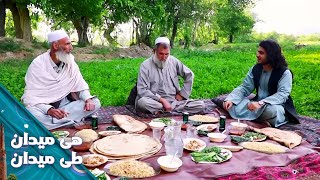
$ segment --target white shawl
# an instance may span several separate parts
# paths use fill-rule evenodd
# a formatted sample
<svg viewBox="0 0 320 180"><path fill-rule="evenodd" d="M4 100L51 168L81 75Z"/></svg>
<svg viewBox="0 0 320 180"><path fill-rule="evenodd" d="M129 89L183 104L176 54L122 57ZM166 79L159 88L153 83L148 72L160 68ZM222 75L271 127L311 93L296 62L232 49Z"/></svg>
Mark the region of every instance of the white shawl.
<svg viewBox="0 0 320 180"><path fill-rule="evenodd" d="M21 99L25 106L30 107L39 104L48 104L56 102L62 99L67 96L71 92L77 92L89 89L88 85L83 78L81 74L78 66L73 59L70 64L65 64L64 67L60 73L58 73L55 71L50 63L51 59L49 51L41 55L40 55L35 59L33 61L29 67L25 79L26 85L24 93Z"/></svg>

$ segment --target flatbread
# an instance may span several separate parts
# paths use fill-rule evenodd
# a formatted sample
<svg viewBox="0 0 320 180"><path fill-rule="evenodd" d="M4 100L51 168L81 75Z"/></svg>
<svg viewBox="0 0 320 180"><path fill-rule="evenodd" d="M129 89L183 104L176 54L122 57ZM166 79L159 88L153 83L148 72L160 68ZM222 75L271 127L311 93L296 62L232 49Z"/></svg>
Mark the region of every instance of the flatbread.
<svg viewBox="0 0 320 180"><path fill-rule="evenodd" d="M256 132L264 134L273 140L283 144L289 148L291 149L299 145L300 145L301 142L303 138L296 133L292 131L287 131L281 130L274 128L269 128L271 127L259 129L258 128L248 127L251 129Z"/></svg>
<svg viewBox="0 0 320 180"><path fill-rule="evenodd" d="M197 122L210 123L215 123L219 122L219 119L215 117L211 116L203 115L192 115L194 116L190 116L189 119L190 120Z"/></svg>
<svg viewBox="0 0 320 180"><path fill-rule="evenodd" d="M129 133L138 133L142 132L147 129L147 125L146 124L135 119L129 116L125 115L113 115L112 117L114 122L122 129Z"/></svg>
<svg viewBox="0 0 320 180"><path fill-rule="evenodd" d="M94 142L90 148L89 150L91 153L104 155L105 156L110 160L114 160L131 159L138 159L148 157L153 155L160 151L161 147L162 149L162 145L160 142L155 149L147 153L142 154L134 156L120 156L114 157L116 156L105 155L104 152L102 152L98 150L96 150L96 143L98 142Z"/></svg>
<svg viewBox="0 0 320 180"><path fill-rule="evenodd" d="M143 154L150 152L151 152L157 149L159 142L155 140L155 139L145 135L135 134L121 134L117 135L109 136L97 141L95 148L95 150L106 155L117 157L126 156L133 156Z"/></svg>
<svg viewBox="0 0 320 180"><path fill-rule="evenodd" d="M243 142L239 145L247 149L259 152L270 154L285 153L286 151L285 147L271 143L267 142Z"/></svg>

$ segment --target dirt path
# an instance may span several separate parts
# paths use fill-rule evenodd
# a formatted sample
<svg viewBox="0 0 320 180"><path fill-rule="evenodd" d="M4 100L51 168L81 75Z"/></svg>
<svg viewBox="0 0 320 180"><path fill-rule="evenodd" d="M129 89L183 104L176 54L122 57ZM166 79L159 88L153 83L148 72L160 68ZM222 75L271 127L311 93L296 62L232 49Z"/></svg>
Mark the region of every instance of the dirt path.
<svg viewBox="0 0 320 180"><path fill-rule="evenodd" d="M111 48L104 46L98 46L78 47L74 47L73 52L72 52L75 57L77 61L84 61L101 60L105 61L117 58L131 58L148 57L152 55L152 49L144 44L134 45L128 48ZM10 59L20 59L33 58L45 52L47 49L40 44L35 44L18 39L4 38L0 38L0 54L0 62Z"/></svg>

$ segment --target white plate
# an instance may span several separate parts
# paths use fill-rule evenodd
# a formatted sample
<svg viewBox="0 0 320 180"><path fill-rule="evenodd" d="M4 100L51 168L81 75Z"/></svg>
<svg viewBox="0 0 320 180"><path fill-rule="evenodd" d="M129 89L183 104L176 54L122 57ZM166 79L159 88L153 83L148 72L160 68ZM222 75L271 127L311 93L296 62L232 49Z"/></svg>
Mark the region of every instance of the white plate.
<svg viewBox="0 0 320 180"><path fill-rule="evenodd" d="M208 164L213 164L222 163L228 160L232 157L232 152L231 151L226 149L222 149L221 152L221 153L225 153L229 155L227 156L226 160L219 162L215 162L201 161L197 163ZM193 158L191 155L191 159L196 162Z"/></svg>
<svg viewBox="0 0 320 180"><path fill-rule="evenodd" d="M82 156L83 160L83 164L87 167L97 167L107 162L108 160L108 158L102 155L96 154L91 154L87 155L84 155ZM89 158L87 157L99 157L103 159L102 161L96 164L85 164L84 161L85 158Z"/></svg>
<svg viewBox="0 0 320 180"><path fill-rule="evenodd" d="M217 125L215 124L201 124L203 125L199 125L196 129L198 131L199 130L206 131L210 132L216 129L217 127ZM210 126L212 127L212 130L208 130L207 127Z"/></svg>
<svg viewBox="0 0 320 180"><path fill-rule="evenodd" d="M183 139L184 147L183 145L184 149L191 151L199 151L203 150L206 146L206 143L202 140L195 138L185 138L187 139ZM194 141L193 140L198 142L198 143L202 146L197 149L191 149L187 147L187 145L190 141Z"/></svg>

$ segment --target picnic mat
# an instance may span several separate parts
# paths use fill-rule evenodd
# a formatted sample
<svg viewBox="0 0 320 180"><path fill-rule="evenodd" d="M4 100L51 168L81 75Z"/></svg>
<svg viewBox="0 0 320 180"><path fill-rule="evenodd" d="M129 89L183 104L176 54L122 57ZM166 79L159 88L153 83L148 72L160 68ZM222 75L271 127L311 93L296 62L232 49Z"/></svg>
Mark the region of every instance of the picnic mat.
<svg viewBox="0 0 320 180"><path fill-rule="evenodd" d="M163 171L158 175L154 177L145 179L167 180L168 179L186 179L190 180L222 178L236 176L233 174L243 175L244 177L248 173L253 173L257 171L268 171L276 170L280 171L281 168L285 168L286 170L294 168L296 170L300 172L299 176L303 175L308 176L313 172L318 175L319 169L311 169L320 163L316 161L320 156L316 151L312 150L313 147L305 141L303 141L300 146L290 149L285 154L278 154L270 155L248 150L243 150L239 152L234 152L232 157L230 160L220 164L197 164L191 160L189 151L184 150L182 159L183 165L176 173L168 173ZM158 153L150 157L140 159L151 163L156 162L157 158L165 154L165 148L163 147ZM217 143L210 142L208 138L204 137L198 137L207 143L207 146L217 145ZM250 122L246 122L249 126L254 126L258 128L262 128L266 125ZM112 125L113 124L104 124L100 125L98 131L105 130L106 127ZM218 143L220 145L234 145L230 141L230 137L223 143ZM152 136L152 132L149 128L141 134ZM74 129L60 128L56 130L68 130L72 135L76 130ZM180 120L182 116L175 116L175 120ZM186 137L186 131L182 131L182 137ZM297 161L301 161L301 158L304 163L299 163L293 164ZM313 154L316 154L311 158L306 158ZM228 124L233 120L227 119ZM143 119L147 123L149 119ZM272 177L276 177L280 175L275 175ZM272 140L266 140L270 142ZM240 177L239 179L244 179Z"/></svg>
<svg viewBox="0 0 320 180"><path fill-rule="evenodd" d="M320 155L317 153L314 153L304 156L292 161L289 165L282 167L259 167L245 174L237 174L226 176L217 179L222 180L238 180L242 179L249 180L264 180L269 179L267 180L285 179L294 180L292 179L301 180L319 180L320 178Z"/></svg>
<svg viewBox="0 0 320 180"><path fill-rule="evenodd" d="M120 106L114 107L116 106L101 107L97 114L99 118L99 123L102 124L107 123L111 123L112 119L112 115L116 114L127 115L128 115L137 119L143 119L154 118L165 117L180 116L183 114L181 113L173 112L171 113L169 112L157 115L152 114L148 114L140 112L136 112L134 106L128 105L124 105L126 106ZM204 101L205 105L205 109L204 114L215 114L216 112L216 108L217 106L211 100L207 99L205 100Z"/></svg>
<svg viewBox="0 0 320 180"><path fill-rule="evenodd" d="M299 118L300 124L286 124L278 128L284 130L289 130L298 132L303 138L304 139L314 146L320 147L320 120L319 120L312 118L303 116L299 116ZM170 117L178 115L181 116L181 114L176 113L172 113L160 114L163 116L157 116L150 114L145 114L145 118L140 116L142 115L134 114L130 108L134 108L132 107L125 106L121 106L113 107L115 106L110 106L108 107L102 107L97 113L97 114L99 118L99 124L111 123L112 121L112 115L117 114L128 115L138 120L143 119L148 119L160 117ZM227 115L225 111L221 109L216 107L212 102L208 100L204 102L211 108L207 108L207 113L209 114L213 114L217 116L221 115Z"/></svg>

